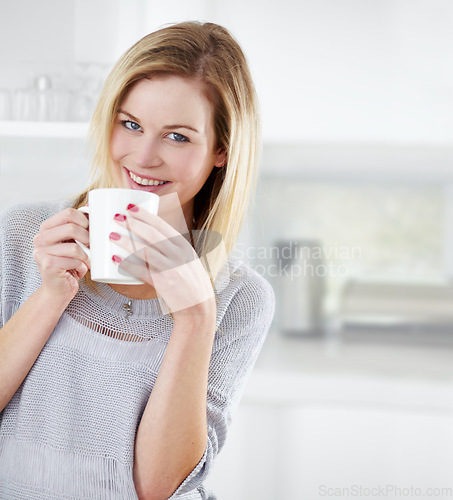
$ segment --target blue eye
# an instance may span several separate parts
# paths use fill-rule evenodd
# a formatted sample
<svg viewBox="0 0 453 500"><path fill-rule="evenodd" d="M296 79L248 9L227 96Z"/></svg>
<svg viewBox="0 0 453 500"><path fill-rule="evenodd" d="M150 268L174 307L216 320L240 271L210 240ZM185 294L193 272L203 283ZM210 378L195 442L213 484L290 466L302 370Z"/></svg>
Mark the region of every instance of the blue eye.
<svg viewBox="0 0 453 500"><path fill-rule="evenodd" d="M181 134L174 132L170 132L167 137L176 142L188 142L189 140L187 137Z"/></svg>
<svg viewBox="0 0 453 500"><path fill-rule="evenodd" d="M135 131L137 130L141 130L141 128L139 124L130 120L122 120L121 123L126 129Z"/></svg>

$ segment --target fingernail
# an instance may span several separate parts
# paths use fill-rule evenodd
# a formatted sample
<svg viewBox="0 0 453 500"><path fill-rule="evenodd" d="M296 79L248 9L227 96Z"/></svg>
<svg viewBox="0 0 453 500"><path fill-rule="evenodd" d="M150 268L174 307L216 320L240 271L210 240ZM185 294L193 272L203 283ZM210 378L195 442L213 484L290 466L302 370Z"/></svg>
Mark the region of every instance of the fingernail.
<svg viewBox="0 0 453 500"><path fill-rule="evenodd" d="M129 204L127 207L127 211L128 210L132 212L138 212L138 208L137 206L133 204Z"/></svg>
<svg viewBox="0 0 453 500"><path fill-rule="evenodd" d="M109 235L109 238L112 240L119 240L121 238L120 234L119 234L115 232L111 232Z"/></svg>
<svg viewBox="0 0 453 500"><path fill-rule="evenodd" d="M126 216L121 214L115 214L114 219L118 221L124 222L126 220Z"/></svg>
<svg viewBox="0 0 453 500"><path fill-rule="evenodd" d="M113 254L112 259L115 263L119 263L118 264L122 262L122 261L121 257L117 256L118 255L114 255Z"/></svg>

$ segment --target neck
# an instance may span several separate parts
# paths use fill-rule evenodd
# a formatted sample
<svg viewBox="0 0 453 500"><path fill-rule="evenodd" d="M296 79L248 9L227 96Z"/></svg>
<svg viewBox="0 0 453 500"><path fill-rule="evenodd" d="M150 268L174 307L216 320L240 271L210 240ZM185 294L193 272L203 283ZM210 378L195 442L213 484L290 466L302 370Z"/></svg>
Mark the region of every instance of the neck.
<svg viewBox="0 0 453 500"><path fill-rule="evenodd" d="M108 284L112 289L118 293L132 299L137 300L147 300L157 298L157 294L154 288L150 284L136 285Z"/></svg>

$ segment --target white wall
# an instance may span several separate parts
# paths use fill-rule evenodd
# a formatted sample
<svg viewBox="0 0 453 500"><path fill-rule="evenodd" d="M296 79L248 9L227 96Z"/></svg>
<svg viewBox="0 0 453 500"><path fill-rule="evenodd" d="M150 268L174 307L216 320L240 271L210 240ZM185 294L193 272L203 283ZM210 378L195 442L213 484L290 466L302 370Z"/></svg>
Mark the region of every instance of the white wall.
<svg viewBox="0 0 453 500"><path fill-rule="evenodd" d="M74 0L68 0L61 2L53 0L20 0L12 2L7 0L0 0L0 17L1 21L0 38L0 61L2 65L2 71L0 71L0 87L10 88L23 87L31 83L36 75L35 71L40 67L42 72L48 67L72 62L74 41L75 36L73 24L74 14Z"/></svg>
<svg viewBox="0 0 453 500"><path fill-rule="evenodd" d="M448 0L283 0L276 2L230 0L217 3L216 18L230 27L242 43L249 56L262 102L265 138L272 140L322 141L421 142L453 142L453 61L448 51L453 45L453 4Z"/></svg>
<svg viewBox="0 0 453 500"><path fill-rule="evenodd" d="M228 27L241 43L249 59L262 103L265 139L269 141L339 142L391 142L444 144L453 142L453 60L448 52L453 43L453 4L448 0L282 0L278 2L263 2L259 0L213 0L171 1L171 8L156 1L141 0L143 16L138 24L132 25L140 36L167 23L189 19L213 20ZM140 10L136 0L131 4Z"/></svg>

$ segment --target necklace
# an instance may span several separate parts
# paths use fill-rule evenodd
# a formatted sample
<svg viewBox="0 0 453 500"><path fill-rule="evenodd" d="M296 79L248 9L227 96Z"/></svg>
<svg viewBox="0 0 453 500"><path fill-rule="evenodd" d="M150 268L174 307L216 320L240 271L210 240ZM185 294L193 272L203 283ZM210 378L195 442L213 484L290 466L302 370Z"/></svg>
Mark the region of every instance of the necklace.
<svg viewBox="0 0 453 500"><path fill-rule="evenodd" d="M130 300L122 306L123 310L125 310L125 317L127 318L133 314L132 307L132 299L128 299Z"/></svg>

